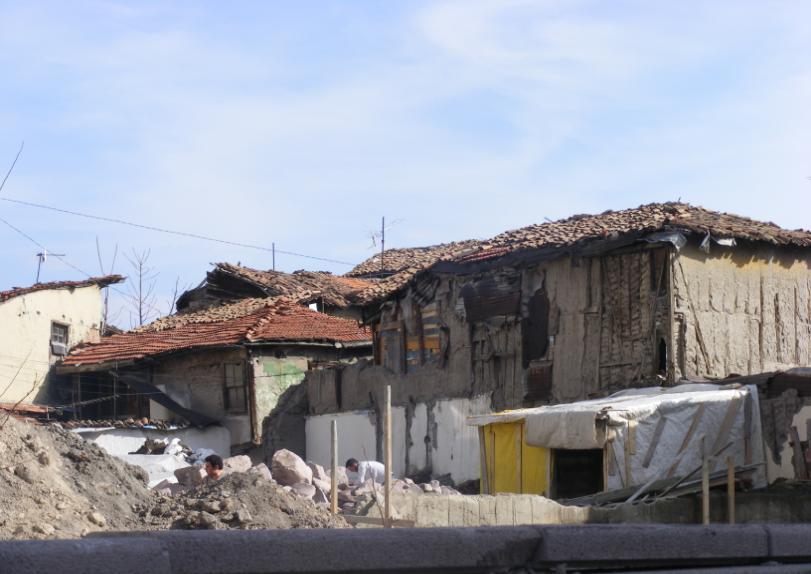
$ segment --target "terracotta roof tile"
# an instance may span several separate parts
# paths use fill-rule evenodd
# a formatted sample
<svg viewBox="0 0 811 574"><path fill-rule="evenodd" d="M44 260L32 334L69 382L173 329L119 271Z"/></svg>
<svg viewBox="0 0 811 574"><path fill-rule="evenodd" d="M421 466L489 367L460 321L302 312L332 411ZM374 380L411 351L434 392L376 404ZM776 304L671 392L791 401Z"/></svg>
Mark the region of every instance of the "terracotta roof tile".
<svg viewBox="0 0 811 574"><path fill-rule="evenodd" d="M519 229L505 232L479 244L473 253L463 254L455 259L460 262L470 262L493 259L515 251L535 249L545 247L565 247L590 241L615 237L633 233L649 233L668 230L678 230L701 234L710 233L718 237L770 243L776 245L811 247L811 232L800 230L791 231L783 229L772 223L762 222L732 214L717 212L687 204L674 202L646 204L637 208L618 211L609 211L595 215L577 215L558 221L533 225Z"/></svg>
<svg viewBox="0 0 811 574"><path fill-rule="evenodd" d="M340 342L347 343L371 341L370 332L354 321L320 313L281 298L243 299L235 303L210 308L194 313L178 314L163 318L132 331L105 337L101 342L78 347L63 360L64 365L81 365L129 361L186 350L242 344L247 342L272 341Z"/></svg>
<svg viewBox="0 0 811 574"><path fill-rule="evenodd" d="M6 301L12 298L39 291L62 289L72 289L86 287L95 285L102 287L122 282L125 278L119 275L106 275L108 276L92 277L84 280L74 281L63 281L44 283L38 283L28 287L15 287L9 290L4 291L0 291L0 302Z"/></svg>

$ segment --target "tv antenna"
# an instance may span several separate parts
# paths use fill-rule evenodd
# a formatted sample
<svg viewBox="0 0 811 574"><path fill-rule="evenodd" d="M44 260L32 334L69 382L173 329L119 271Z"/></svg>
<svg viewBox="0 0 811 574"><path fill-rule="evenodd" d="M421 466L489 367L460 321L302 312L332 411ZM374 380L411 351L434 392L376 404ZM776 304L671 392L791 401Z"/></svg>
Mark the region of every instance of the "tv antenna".
<svg viewBox="0 0 811 574"><path fill-rule="evenodd" d="M38 261L37 271L35 284L39 284L40 275L41 267L47 260L48 255L56 257L60 257L65 256L65 254L51 253L47 252L47 250L43 250L43 251L36 254Z"/></svg>

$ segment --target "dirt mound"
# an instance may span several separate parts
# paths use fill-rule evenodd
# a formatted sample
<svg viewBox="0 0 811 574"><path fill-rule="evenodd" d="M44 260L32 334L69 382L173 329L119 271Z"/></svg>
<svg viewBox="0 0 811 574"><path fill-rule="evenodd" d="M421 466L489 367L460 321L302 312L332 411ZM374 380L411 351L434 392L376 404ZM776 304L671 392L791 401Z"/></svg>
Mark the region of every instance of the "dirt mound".
<svg viewBox="0 0 811 574"><path fill-rule="evenodd" d="M145 527L149 529L277 529L300 528L343 528L348 526L344 519L333 515L325 508L318 506L310 500L301 499L283 488L255 473L233 473L216 482L208 480L198 487L175 497L158 496L153 503L140 507Z"/></svg>
<svg viewBox="0 0 811 574"><path fill-rule="evenodd" d="M0 414L0 494L0 539L19 538L74 538L91 531L138 529L141 521L134 505L146 504L152 497L146 486L146 473L106 454L101 448L56 425L36 426Z"/></svg>

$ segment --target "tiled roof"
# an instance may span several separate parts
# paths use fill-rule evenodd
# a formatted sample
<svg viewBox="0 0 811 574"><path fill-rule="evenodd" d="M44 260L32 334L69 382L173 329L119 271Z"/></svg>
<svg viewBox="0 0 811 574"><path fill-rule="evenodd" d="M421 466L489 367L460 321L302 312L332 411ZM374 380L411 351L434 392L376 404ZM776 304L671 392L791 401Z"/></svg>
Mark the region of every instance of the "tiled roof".
<svg viewBox="0 0 811 574"><path fill-rule="evenodd" d="M100 287L104 287L124 281L124 277L117 275L106 275L108 276L92 277L84 280L76 281L64 281L45 283L38 283L28 287L15 287L6 291L0 291L0 302L6 301L12 298L28 294L39 291L62 289L73 289L91 286L95 285Z"/></svg>
<svg viewBox="0 0 811 574"><path fill-rule="evenodd" d="M475 240L464 241L417 248L392 249L384 252L383 256L385 277L375 281L354 297L357 304L366 305L381 301L404 286L418 273L430 267L439 261L452 260L476 249L479 243ZM380 253L352 269L347 275L380 275Z"/></svg>
<svg viewBox="0 0 811 574"><path fill-rule="evenodd" d="M494 259L513 252L549 247L567 247L595 240L615 238L633 233L648 233L670 230L677 230L700 234L710 233L718 238L732 238L778 245L807 247L811 246L811 232L800 230L791 231L783 229L772 223L762 222L731 214L712 211L682 203L648 203L637 208L618 211L609 211L596 215L577 215L558 221L534 225L503 233L487 241L480 242L473 253L463 254L455 259L460 262L470 262Z"/></svg>
<svg viewBox="0 0 811 574"><path fill-rule="evenodd" d="M381 264L381 254L377 253L352 269L344 276L353 277L385 278L400 273L423 269L440 260L452 258L475 248L479 242L474 240L468 240L424 247L406 248L397 248L384 251Z"/></svg>
<svg viewBox="0 0 811 574"><path fill-rule="evenodd" d="M292 341L353 343L371 341L371 334L355 321L332 316L314 311L283 298L243 299L235 303L205 309L195 313L178 314L166 317L132 331L103 338L101 342L78 347L63 360L64 365L81 365L129 361L186 350L216 347L262 341L275 342Z"/></svg>
<svg viewBox="0 0 811 574"><path fill-rule="evenodd" d="M322 302L329 306L344 308L353 305L355 295L372 284L371 281L350 277L337 276L327 272L299 271L292 273L270 270L264 271L227 263L218 263L207 275L205 286L183 294L178 302L180 310L186 307L194 291L208 290L210 295L223 300L237 299L245 296L245 288L240 289L233 284L234 278L248 288L249 297L264 294L269 297L282 296L300 303Z"/></svg>

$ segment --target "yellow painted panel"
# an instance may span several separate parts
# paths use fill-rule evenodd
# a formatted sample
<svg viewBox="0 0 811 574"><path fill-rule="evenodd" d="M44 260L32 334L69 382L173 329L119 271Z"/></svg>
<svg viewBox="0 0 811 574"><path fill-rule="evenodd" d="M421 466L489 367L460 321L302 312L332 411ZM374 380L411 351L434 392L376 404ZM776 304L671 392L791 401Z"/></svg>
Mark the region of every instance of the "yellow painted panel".
<svg viewBox="0 0 811 574"><path fill-rule="evenodd" d="M488 482L491 486L491 492L541 494L548 494L548 487L550 456L549 449L527 445L524 441L523 430L523 421L506 423L494 423L484 427L484 443ZM516 449L520 444L520 459ZM520 462L520 481L519 478L519 460Z"/></svg>

